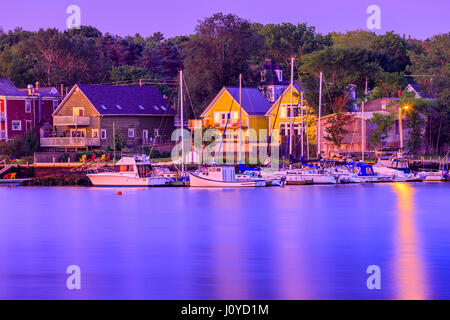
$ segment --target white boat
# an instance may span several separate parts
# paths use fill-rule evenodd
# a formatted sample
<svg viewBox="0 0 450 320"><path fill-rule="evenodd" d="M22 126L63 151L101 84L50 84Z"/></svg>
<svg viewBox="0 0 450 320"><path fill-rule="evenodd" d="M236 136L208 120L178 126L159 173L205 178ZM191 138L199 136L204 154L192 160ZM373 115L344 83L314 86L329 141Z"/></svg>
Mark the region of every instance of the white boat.
<svg viewBox="0 0 450 320"><path fill-rule="evenodd" d="M357 174L350 172L347 168L338 166L327 169L326 171L336 179L337 183L342 184L356 183L360 183L361 181Z"/></svg>
<svg viewBox="0 0 450 320"><path fill-rule="evenodd" d="M95 187L141 187L160 186L169 185L172 181L170 178L154 175L151 165L147 157L144 156L140 157L122 157L116 164L113 171L106 171L102 172L88 173L87 176Z"/></svg>
<svg viewBox="0 0 450 320"><path fill-rule="evenodd" d="M253 179L258 182L256 186L284 186L285 177L280 178L276 177L264 177L260 176L257 172L245 172L243 173L236 173L236 180L239 181Z"/></svg>
<svg viewBox="0 0 450 320"><path fill-rule="evenodd" d="M388 176L392 177L394 181L399 182L409 182L422 181L426 176L422 174L416 174L410 171L407 159L392 158L390 159L379 159L377 163L373 165L373 169L376 174Z"/></svg>
<svg viewBox="0 0 450 320"><path fill-rule="evenodd" d="M286 184L312 184L329 184L336 184L337 182L333 176L326 173L321 173L313 169L309 170L299 169L292 169L290 170L283 170L272 172L262 172L262 176L277 177L285 177L286 181Z"/></svg>
<svg viewBox="0 0 450 320"><path fill-rule="evenodd" d="M265 186L265 180L261 179L260 180L254 179L242 179L240 180L236 179L235 168L232 166L209 166L207 167L201 167L198 171L189 173L190 183L190 187L216 187L223 188L248 187Z"/></svg>

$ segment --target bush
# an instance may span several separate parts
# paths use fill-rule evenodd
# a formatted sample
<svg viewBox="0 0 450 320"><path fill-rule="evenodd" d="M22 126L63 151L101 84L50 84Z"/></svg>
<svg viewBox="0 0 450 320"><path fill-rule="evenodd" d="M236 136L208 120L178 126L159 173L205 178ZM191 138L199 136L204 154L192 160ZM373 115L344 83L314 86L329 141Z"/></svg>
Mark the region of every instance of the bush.
<svg viewBox="0 0 450 320"><path fill-rule="evenodd" d="M167 151L166 151L162 153L161 157L164 158L171 158L171 152Z"/></svg>

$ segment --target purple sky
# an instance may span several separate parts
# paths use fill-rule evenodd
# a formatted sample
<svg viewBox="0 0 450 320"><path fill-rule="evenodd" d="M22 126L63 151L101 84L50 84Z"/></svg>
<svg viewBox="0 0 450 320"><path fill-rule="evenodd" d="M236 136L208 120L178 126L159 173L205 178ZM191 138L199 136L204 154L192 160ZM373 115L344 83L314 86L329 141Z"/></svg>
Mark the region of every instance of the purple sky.
<svg viewBox="0 0 450 320"><path fill-rule="evenodd" d="M260 23L305 22L316 27L319 32L324 33L335 31L343 32L355 29L367 29L366 22L368 15L365 11L369 5L375 4L381 8L381 29L376 33L384 33L391 30L420 39L424 39L433 35L450 31L450 0L304 0L231 0L225 1L205 0L82 0L3 0L0 9L0 25L5 31L19 26L27 30L36 30L43 27L66 28L66 8L73 4L80 6L82 15L81 19L82 25L93 25L102 31L123 35L139 33L146 36L158 31L169 37L176 35L186 35L192 33L198 20L217 12L232 13L251 21Z"/></svg>

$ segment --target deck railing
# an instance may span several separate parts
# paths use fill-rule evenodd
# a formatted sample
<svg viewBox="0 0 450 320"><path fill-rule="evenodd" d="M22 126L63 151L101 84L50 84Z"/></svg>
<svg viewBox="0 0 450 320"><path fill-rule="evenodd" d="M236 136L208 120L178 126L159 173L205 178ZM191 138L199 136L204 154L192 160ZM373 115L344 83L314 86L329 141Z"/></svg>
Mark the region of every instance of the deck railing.
<svg viewBox="0 0 450 320"><path fill-rule="evenodd" d="M5 140L6 138L6 131L5 130L1 130L0 133L0 140Z"/></svg>
<svg viewBox="0 0 450 320"><path fill-rule="evenodd" d="M86 126L90 124L90 117L82 116L53 116L53 123L55 126L62 125L69 125Z"/></svg>
<svg viewBox="0 0 450 320"><path fill-rule="evenodd" d="M96 146L100 146L100 138L95 138L75 137L57 137L53 138L40 138L40 145L43 147L81 147Z"/></svg>

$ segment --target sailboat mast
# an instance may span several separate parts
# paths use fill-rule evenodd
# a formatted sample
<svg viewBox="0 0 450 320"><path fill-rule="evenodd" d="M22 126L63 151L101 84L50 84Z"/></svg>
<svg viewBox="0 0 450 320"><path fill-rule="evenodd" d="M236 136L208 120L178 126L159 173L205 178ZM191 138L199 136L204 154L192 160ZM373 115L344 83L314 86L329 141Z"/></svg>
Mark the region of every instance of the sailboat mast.
<svg viewBox="0 0 450 320"><path fill-rule="evenodd" d="M361 119L361 144L362 158L362 162L364 162L365 158L365 128L364 111L367 93L367 86L368 80L366 76L365 87L365 96L363 102L362 100Z"/></svg>
<svg viewBox="0 0 450 320"><path fill-rule="evenodd" d="M324 73L320 72L320 76L319 95L319 108L318 121L317 140L317 157L319 160L320 152L320 148L321 124L321 114L322 96L322 80L323 74Z"/></svg>
<svg viewBox="0 0 450 320"><path fill-rule="evenodd" d="M183 72L184 71L180 70L180 106L181 134L181 138L182 148L181 157L182 173L182 177L183 179L185 175L184 160L184 120L183 93Z"/></svg>
<svg viewBox="0 0 450 320"><path fill-rule="evenodd" d="M293 82L294 74L293 76L294 68L294 57L291 57L291 75L290 84L291 88L290 93L290 115L289 142L289 154L291 157L292 153L292 133L293 129L292 118L294 109L293 106ZM292 166L290 163L290 167L292 170Z"/></svg>
<svg viewBox="0 0 450 320"><path fill-rule="evenodd" d="M303 107L304 109L303 102L303 91L301 91L301 157L305 156L304 155L304 129L303 112Z"/></svg>
<svg viewBox="0 0 450 320"><path fill-rule="evenodd" d="M242 139L242 74L240 74L239 77L239 107L240 105L239 112L239 153L238 158L240 164L241 162L241 157Z"/></svg>

